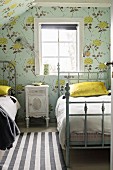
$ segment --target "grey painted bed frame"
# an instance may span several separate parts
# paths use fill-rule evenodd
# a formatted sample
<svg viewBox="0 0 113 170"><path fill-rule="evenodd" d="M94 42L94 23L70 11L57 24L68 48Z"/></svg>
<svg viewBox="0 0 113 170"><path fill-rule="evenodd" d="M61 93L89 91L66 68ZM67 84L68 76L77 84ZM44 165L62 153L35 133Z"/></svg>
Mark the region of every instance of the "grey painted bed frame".
<svg viewBox="0 0 113 170"><path fill-rule="evenodd" d="M16 97L17 96L16 83L16 69L14 64L10 61L4 61L0 60L0 80L2 80L2 85L6 85L11 86L11 95L15 96ZM7 85L6 83L7 80Z"/></svg>
<svg viewBox="0 0 113 170"><path fill-rule="evenodd" d="M104 116L109 116L112 114L104 114L105 107L104 104L107 103L111 103L107 101L98 102L96 101L88 102L70 102L69 99L70 94L69 89L70 89L69 84L70 84L71 74L75 74L77 78L76 77L77 82L84 81L94 81L94 78L91 78L90 80L90 74L97 74L96 81L104 81L107 87L108 85L109 87L108 82L108 78L109 78L107 70L105 73L106 74L106 78L99 78L99 72L67 72L60 72L60 67L58 62L58 98L60 95L60 78L61 74L68 74L67 78L68 83L66 83L65 91L66 103L66 135L65 133L66 139L66 145L65 143L66 149L66 165L68 169L70 166L70 150L71 148L78 149L85 148L83 149L94 148L110 148L110 143L109 145L105 145L104 140ZM102 144L98 146L88 146L87 135L87 116L92 116L92 115L91 114L87 114L87 103L102 103L102 114L94 114L93 116L98 116L102 116ZM85 116L85 127L84 131L85 137L84 146L75 146L71 143L70 138L70 132L69 117L72 116L80 116ZM84 103L84 113L83 115L77 114L69 114L69 105L75 103ZM80 79L81 75L85 73L88 74L88 79L83 79L85 78Z"/></svg>

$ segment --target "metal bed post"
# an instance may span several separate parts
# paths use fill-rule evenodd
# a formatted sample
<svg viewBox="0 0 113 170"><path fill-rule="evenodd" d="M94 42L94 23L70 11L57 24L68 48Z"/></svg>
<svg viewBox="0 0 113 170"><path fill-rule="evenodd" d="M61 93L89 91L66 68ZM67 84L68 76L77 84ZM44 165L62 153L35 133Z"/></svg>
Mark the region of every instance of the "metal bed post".
<svg viewBox="0 0 113 170"><path fill-rule="evenodd" d="M69 90L70 88L68 83L67 83L65 88L66 92L65 94L66 100L66 133L65 131L66 139L66 165L68 169L70 165L70 130L69 115L69 94L70 96Z"/></svg>
<svg viewBox="0 0 113 170"><path fill-rule="evenodd" d="M104 102L102 102L102 147L104 147L104 113L105 107L104 106Z"/></svg>
<svg viewBox="0 0 113 170"><path fill-rule="evenodd" d="M97 79L96 77L96 81L100 80L99 79L99 72L97 72L96 75Z"/></svg>
<svg viewBox="0 0 113 170"><path fill-rule="evenodd" d="M12 62L8 61L0 61L0 63L2 63L3 64L3 68L4 68L4 63L8 64L9 66L9 71L8 76L9 74L9 80L8 84L10 85L11 80L10 79L10 66L13 68L14 72L14 86L15 96L17 96L16 85L16 69ZM4 83L5 78L4 71L3 69L3 81Z"/></svg>
<svg viewBox="0 0 113 170"><path fill-rule="evenodd" d="M57 66L58 66L57 70L58 68L58 97L60 97L60 68L59 61Z"/></svg>
<svg viewBox="0 0 113 170"><path fill-rule="evenodd" d="M84 112L85 110L85 120L84 125L85 129L84 127L85 140L85 147L87 147L87 111L88 107L87 109L87 104L85 100Z"/></svg>
<svg viewBox="0 0 113 170"><path fill-rule="evenodd" d="M4 84L4 79L5 81L4 74L4 61L0 61L0 64L1 62L3 66L2 70L3 68L2 72L3 80L3 86Z"/></svg>
<svg viewBox="0 0 113 170"><path fill-rule="evenodd" d="M78 80L77 80L79 84L79 78L80 76L78 71Z"/></svg>
<svg viewBox="0 0 113 170"><path fill-rule="evenodd" d="M107 77L106 79L107 79L106 85L108 89L110 88L109 83L110 76L108 71L108 69L106 73Z"/></svg>

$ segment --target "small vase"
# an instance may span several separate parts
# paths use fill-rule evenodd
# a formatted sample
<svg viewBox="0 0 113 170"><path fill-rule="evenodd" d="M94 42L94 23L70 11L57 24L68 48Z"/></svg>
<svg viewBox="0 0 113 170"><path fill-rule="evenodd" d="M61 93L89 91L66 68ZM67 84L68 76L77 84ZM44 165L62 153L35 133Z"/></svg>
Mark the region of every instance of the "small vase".
<svg viewBox="0 0 113 170"><path fill-rule="evenodd" d="M49 64L44 64L44 75L49 75Z"/></svg>

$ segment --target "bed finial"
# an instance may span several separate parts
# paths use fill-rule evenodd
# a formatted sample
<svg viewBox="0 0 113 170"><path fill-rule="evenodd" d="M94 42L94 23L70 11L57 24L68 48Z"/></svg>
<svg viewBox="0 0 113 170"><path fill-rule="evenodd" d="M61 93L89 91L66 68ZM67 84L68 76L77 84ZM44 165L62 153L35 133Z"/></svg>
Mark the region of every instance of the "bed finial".
<svg viewBox="0 0 113 170"><path fill-rule="evenodd" d="M70 93L69 90L70 90L69 83L66 83L66 88L65 86L66 93L65 94L66 98L69 98Z"/></svg>

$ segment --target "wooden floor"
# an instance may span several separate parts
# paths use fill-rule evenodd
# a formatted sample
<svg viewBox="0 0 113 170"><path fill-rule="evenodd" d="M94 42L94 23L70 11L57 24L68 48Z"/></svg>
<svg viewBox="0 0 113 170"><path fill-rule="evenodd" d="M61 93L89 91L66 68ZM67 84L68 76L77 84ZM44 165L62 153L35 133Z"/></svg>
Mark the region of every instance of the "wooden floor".
<svg viewBox="0 0 113 170"><path fill-rule="evenodd" d="M83 150L72 150L71 153L71 169L74 170L110 170L110 159L109 157L110 153L108 149L102 150L97 149L95 150L91 149L86 150L82 149Z"/></svg>
<svg viewBox="0 0 113 170"><path fill-rule="evenodd" d="M70 155L71 161L71 170L110 170L110 150L108 149L82 149L78 150L72 150L71 153L71 157ZM27 132L44 131L56 131L56 127L50 126L49 128L43 127L45 126L42 126L38 127L32 127L28 128L24 127L19 127L21 132ZM64 152L64 158L65 156L65 150Z"/></svg>

